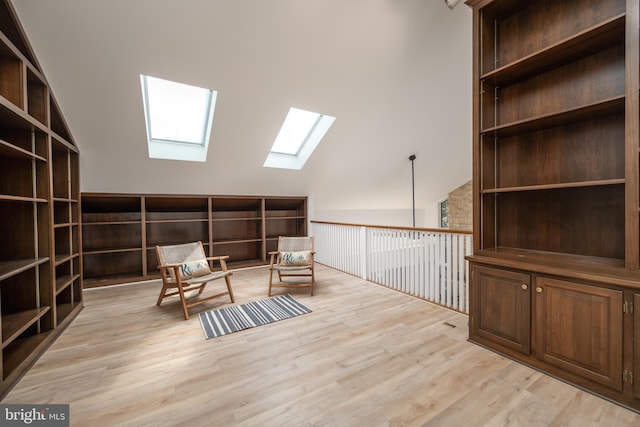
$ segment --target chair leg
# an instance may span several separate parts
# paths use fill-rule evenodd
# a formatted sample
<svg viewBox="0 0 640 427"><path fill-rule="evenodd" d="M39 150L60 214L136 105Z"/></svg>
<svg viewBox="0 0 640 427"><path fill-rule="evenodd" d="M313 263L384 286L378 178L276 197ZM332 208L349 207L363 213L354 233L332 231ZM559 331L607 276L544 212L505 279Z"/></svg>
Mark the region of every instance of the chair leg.
<svg viewBox="0 0 640 427"><path fill-rule="evenodd" d="M163 282L163 286L160 292L160 294L156 305L159 306L160 306L166 292L168 288L167 287Z"/></svg>
<svg viewBox="0 0 640 427"><path fill-rule="evenodd" d="M231 286L231 282L228 276L226 276L225 279L226 284L230 297L232 303L236 302L234 296L233 291Z"/></svg>
<svg viewBox="0 0 640 427"><path fill-rule="evenodd" d="M178 286L178 290L180 297L183 309L185 320L189 320L189 314L188 312L186 299L184 291L182 286L179 282Z"/></svg>
<svg viewBox="0 0 640 427"><path fill-rule="evenodd" d="M273 269L270 269L269 285L268 294L269 298L271 296L273 280Z"/></svg>
<svg viewBox="0 0 640 427"><path fill-rule="evenodd" d="M313 296L314 292L315 277L314 276L314 269L312 266L311 271L311 296Z"/></svg>
<svg viewBox="0 0 640 427"><path fill-rule="evenodd" d="M197 293L202 294L203 291L208 282L203 283L199 288L199 292Z"/></svg>

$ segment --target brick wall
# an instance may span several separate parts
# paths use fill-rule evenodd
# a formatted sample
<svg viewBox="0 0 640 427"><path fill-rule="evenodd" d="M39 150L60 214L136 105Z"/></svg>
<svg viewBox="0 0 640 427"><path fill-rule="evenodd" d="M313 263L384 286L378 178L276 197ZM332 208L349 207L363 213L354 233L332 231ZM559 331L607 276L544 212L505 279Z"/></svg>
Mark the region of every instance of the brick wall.
<svg viewBox="0 0 640 427"><path fill-rule="evenodd" d="M472 221L473 216L472 191L472 181L469 181L448 194L448 200L449 229L456 230L466 230L471 231L473 226Z"/></svg>

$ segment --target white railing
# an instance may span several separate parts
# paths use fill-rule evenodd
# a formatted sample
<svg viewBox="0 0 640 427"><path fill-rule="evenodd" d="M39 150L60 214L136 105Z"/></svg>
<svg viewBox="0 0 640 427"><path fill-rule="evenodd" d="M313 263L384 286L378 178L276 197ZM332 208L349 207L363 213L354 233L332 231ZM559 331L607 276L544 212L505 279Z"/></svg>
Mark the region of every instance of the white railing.
<svg viewBox="0 0 640 427"><path fill-rule="evenodd" d="M315 260L320 263L378 284L463 312L468 313L468 290L469 268L465 256L472 253L472 234L468 232L450 230L389 227L312 221L312 233L315 243Z"/></svg>

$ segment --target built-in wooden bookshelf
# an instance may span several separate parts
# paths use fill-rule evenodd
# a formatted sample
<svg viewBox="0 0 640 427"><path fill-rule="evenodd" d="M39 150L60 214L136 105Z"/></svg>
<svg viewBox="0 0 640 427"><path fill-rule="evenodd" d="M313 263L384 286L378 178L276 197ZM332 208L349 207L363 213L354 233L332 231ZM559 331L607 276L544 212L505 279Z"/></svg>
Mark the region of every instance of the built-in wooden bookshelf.
<svg viewBox="0 0 640 427"><path fill-rule="evenodd" d="M639 169L639 8L637 0L579 0L565 1L467 0L473 9L474 33L474 251L471 260L470 305L470 340L495 350L640 412L640 359L637 354L640 337L640 310L631 309L640 296Z"/></svg>
<svg viewBox="0 0 640 427"><path fill-rule="evenodd" d="M307 236L307 197L224 196L200 196L154 195L99 193L82 193L82 251L85 287L92 287L151 279L159 277L155 246L201 241L209 256L229 255L228 265L233 268L267 264L267 252L276 248L278 235L297 236Z"/></svg>
<svg viewBox="0 0 640 427"><path fill-rule="evenodd" d="M264 236L264 198L213 197L211 201L211 227L212 237L210 249L213 256L230 255L229 263L232 266L242 266L259 265L266 262ZM306 205L305 201L299 200L292 203ZM295 233L294 229L288 232ZM291 199L286 199L291 203Z"/></svg>
<svg viewBox="0 0 640 427"><path fill-rule="evenodd" d="M307 218L305 206L300 203L292 203L285 199L265 199L265 218L266 224L265 228L266 234L266 248L267 252L276 251L278 246L278 236L294 236L298 235L302 236L306 235L306 230Z"/></svg>
<svg viewBox="0 0 640 427"><path fill-rule="evenodd" d="M79 212L79 164L78 151L53 95L9 1L0 0L0 114L0 235L4 236L0 249L0 320L2 331L0 366L0 395L4 395L82 308L82 293Z"/></svg>

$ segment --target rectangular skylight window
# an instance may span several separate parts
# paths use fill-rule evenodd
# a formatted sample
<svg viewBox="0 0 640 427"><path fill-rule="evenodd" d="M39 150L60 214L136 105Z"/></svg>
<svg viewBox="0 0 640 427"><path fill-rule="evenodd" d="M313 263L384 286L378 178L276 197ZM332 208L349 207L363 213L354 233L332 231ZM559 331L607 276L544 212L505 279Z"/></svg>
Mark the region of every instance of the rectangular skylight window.
<svg viewBox="0 0 640 427"><path fill-rule="evenodd" d="M265 162L263 166L268 167L294 169L301 169L329 128L335 119L334 117L295 108L290 108L288 113Z"/></svg>
<svg viewBox="0 0 640 427"><path fill-rule="evenodd" d="M141 75L141 83L150 157L166 159L200 161L205 161L210 135L217 92L213 90L143 75Z"/></svg>
<svg viewBox="0 0 640 427"><path fill-rule="evenodd" d="M282 127L272 147L271 152L294 155L296 155L315 127L318 121L322 116L321 114L294 108L290 108Z"/></svg>

